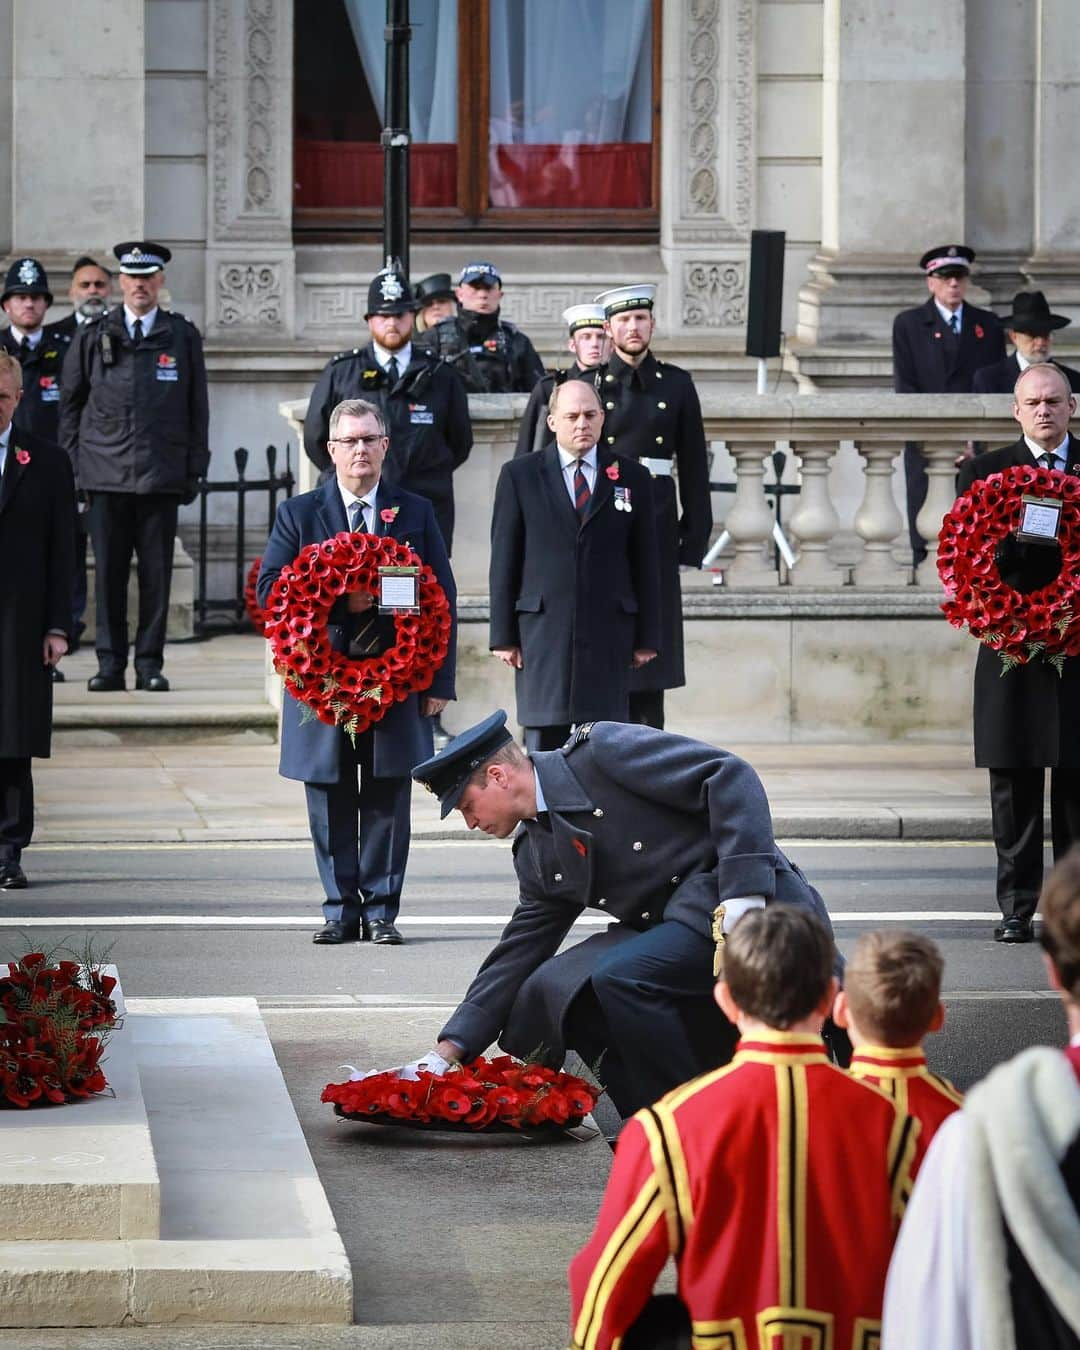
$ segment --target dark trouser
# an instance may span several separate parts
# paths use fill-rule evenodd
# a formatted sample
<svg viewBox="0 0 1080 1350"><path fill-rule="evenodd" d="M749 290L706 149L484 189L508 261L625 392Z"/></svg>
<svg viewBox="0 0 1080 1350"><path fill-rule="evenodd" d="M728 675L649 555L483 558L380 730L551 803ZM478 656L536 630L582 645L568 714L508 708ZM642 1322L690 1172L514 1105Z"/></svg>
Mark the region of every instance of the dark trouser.
<svg viewBox="0 0 1080 1350"><path fill-rule="evenodd" d="M664 730L664 690L659 690L630 691L628 717L629 723L649 726L659 730Z"/></svg>
<svg viewBox="0 0 1080 1350"><path fill-rule="evenodd" d="M625 1118L682 1083L731 1059L739 1035L713 1001L715 945L709 938L678 922L669 920L601 953L588 985L573 1001L564 1020L565 1042L596 1072L617 1110Z"/></svg>
<svg viewBox="0 0 1080 1350"><path fill-rule="evenodd" d="M559 750L566 742L571 734L570 723L565 725L537 727L524 727L525 749L530 752Z"/></svg>
<svg viewBox="0 0 1080 1350"><path fill-rule="evenodd" d="M327 921L340 921L350 926L374 920L396 919L411 840L411 779L407 777L377 777L372 773L373 738L369 735L359 736L355 758L348 747L342 757L341 777L337 784L305 783L308 817L319 876L324 888L323 914Z"/></svg>
<svg viewBox="0 0 1080 1350"><path fill-rule="evenodd" d="M928 479L924 457L918 443L906 443L904 447L904 462L909 540L916 566L926 557L926 545L916 527L916 519L925 502L928 489Z"/></svg>
<svg viewBox="0 0 1080 1350"><path fill-rule="evenodd" d="M0 758L0 863L19 862L22 850L30 844L33 827L33 789L30 758Z"/></svg>
<svg viewBox="0 0 1080 1350"><path fill-rule="evenodd" d="M84 617L87 604L87 560L88 526L85 513L81 512L77 516L75 544L75 575L73 589L73 606L72 639L70 650L74 651L85 628Z"/></svg>
<svg viewBox="0 0 1080 1350"><path fill-rule="evenodd" d="M677 1294L654 1294L649 1299L641 1313L624 1335L620 1343L622 1350L692 1350L692 1325L688 1310Z"/></svg>
<svg viewBox="0 0 1080 1350"><path fill-rule="evenodd" d="M126 669L128 653L127 595L130 566L133 553L137 558L139 598L134 663L137 673L147 675L161 671L166 633L174 546L179 498L174 495L93 492L88 523L96 564L96 647L100 672L109 675L120 674Z"/></svg>
<svg viewBox="0 0 1080 1350"><path fill-rule="evenodd" d="M997 899L1004 917L1014 916L1030 920L1035 911L1043 880L1045 770L1041 768L989 769L994 840L997 852ZM1056 862L1080 837L1080 769L1051 769L1051 825L1053 857Z"/></svg>

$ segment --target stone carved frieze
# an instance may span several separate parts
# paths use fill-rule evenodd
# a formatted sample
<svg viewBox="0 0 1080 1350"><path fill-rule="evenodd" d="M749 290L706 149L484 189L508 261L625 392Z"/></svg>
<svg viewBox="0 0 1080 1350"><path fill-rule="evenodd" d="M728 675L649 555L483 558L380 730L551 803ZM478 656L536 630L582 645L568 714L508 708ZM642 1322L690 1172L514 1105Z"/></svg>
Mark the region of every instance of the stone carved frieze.
<svg viewBox="0 0 1080 1350"><path fill-rule="evenodd" d="M274 263L238 263L220 263L217 270L217 323L223 328L237 328L280 327L283 320L282 267Z"/></svg>
<svg viewBox="0 0 1080 1350"><path fill-rule="evenodd" d="M683 325L692 328L739 328L745 323L745 302L746 264L742 260L712 262L689 261L684 264L683 277Z"/></svg>
<svg viewBox="0 0 1080 1350"><path fill-rule="evenodd" d="M275 0L248 0L245 9L246 27L245 58L247 132L246 136L245 211L263 211L273 209L274 177L273 155L275 124L274 82L273 75L275 24Z"/></svg>

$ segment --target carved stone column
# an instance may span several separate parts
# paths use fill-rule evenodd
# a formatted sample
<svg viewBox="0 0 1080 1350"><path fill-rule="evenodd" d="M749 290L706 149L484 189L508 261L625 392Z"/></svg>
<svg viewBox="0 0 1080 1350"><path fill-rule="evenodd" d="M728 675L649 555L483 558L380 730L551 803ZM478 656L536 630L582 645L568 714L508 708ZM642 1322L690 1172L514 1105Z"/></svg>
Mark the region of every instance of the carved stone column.
<svg viewBox="0 0 1080 1350"><path fill-rule="evenodd" d="M778 573L765 558L764 546L771 539L774 519L764 493L764 458L775 447L760 441L728 443L728 448L736 466L736 488L733 504L724 523L735 545L735 557L724 569L725 586L742 588L757 587L774 587L778 585Z"/></svg>
<svg viewBox="0 0 1080 1350"><path fill-rule="evenodd" d="M962 447L958 442L944 443L925 443L920 447L926 462L928 489L926 500L916 519L916 528L926 544L927 557L916 570L916 582L918 586L940 591L941 585L937 571L938 538L944 516L951 508L955 498L956 457Z"/></svg>
<svg viewBox="0 0 1080 1350"><path fill-rule="evenodd" d="M837 532L839 519L831 498L828 481L831 461L839 448L836 442L792 444L793 451L801 460L801 486L797 507L789 519L790 530L799 540L800 548L798 561L789 574L790 584L834 587L844 581L841 571L828 561L827 548Z"/></svg>
<svg viewBox="0 0 1080 1350"><path fill-rule="evenodd" d="M893 464L903 447L895 442L859 442L855 448L864 460L865 489L863 500L854 518L855 531L864 542L864 553L854 572L855 584L862 588L886 588L907 586L910 574L910 563L898 566L893 557L893 547L904 526L904 520L897 506L893 493Z"/></svg>
<svg viewBox="0 0 1080 1350"><path fill-rule="evenodd" d="M294 255L292 243L292 48L293 0L210 0L209 113L209 202L206 311L208 335L215 338L280 339L294 335Z"/></svg>
<svg viewBox="0 0 1080 1350"><path fill-rule="evenodd" d="M744 326L749 231L753 219L755 164L755 0L685 0L663 6L663 105L661 171L661 254L670 280L658 296L664 331L740 333Z"/></svg>

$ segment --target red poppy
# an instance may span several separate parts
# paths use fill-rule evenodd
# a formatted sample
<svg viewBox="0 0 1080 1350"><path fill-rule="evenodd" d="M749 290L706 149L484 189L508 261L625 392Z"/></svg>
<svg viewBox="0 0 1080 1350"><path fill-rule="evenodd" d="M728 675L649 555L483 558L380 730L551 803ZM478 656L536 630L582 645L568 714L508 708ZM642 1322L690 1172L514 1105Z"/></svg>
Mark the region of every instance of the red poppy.
<svg viewBox="0 0 1080 1350"><path fill-rule="evenodd" d="M24 466L30 463L31 457L29 452L22 448L16 448L15 453L15 457L18 464Z"/></svg>
<svg viewBox="0 0 1080 1350"><path fill-rule="evenodd" d="M984 330L980 324L976 324L974 327L974 332L977 339L982 339L985 335Z"/></svg>
<svg viewBox="0 0 1080 1350"><path fill-rule="evenodd" d="M620 476L620 471L618 463L614 462L605 468L605 473L609 480L615 482L619 480Z"/></svg>

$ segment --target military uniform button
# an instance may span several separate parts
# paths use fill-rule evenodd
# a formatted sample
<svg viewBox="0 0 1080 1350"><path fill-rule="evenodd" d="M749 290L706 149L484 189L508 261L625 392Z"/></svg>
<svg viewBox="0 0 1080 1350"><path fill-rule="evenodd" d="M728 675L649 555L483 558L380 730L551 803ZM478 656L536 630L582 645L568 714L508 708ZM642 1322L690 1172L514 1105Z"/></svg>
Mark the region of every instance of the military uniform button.
<svg viewBox="0 0 1080 1350"><path fill-rule="evenodd" d="M594 816L598 818L602 818L604 816L604 812L602 808L597 807L593 811Z"/></svg>
<svg viewBox="0 0 1080 1350"><path fill-rule="evenodd" d="M605 898L601 898L597 900L597 905L601 907L606 906L607 902Z"/></svg>
<svg viewBox="0 0 1080 1350"><path fill-rule="evenodd" d="M607 442L612 445L615 441L615 436L610 434L607 438Z"/></svg>
<svg viewBox="0 0 1080 1350"><path fill-rule="evenodd" d="M614 401L607 401L605 405L606 409L610 410L615 407Z"/></svg>
<svg viewBox="0 0 1080 1350"><path fill-rule="evenodd" d="M641 841L634 841L633 846L632 844L633 851L638 852L642 851L643 845Z"/></svg>
<svg viewBox="0 0 1080 1350"><path fill-rule="evenodd" d="M609 382L614 382L614 376L608 373L605 378L606 382L611 383Z"/></svg>
<svg viewBox="0 0 1080 1350"><path fill-rule="evenodd" d="M655 373L655 377L658 379L662 379L662 374L658 369Z"/></svg>
<svg viewBox="0 0 1080 1350"><path fill-rule="evenodd" d="M648 922L651 916L649 911L644 911L641 916L642 920Z"/></svg>
<svg viewBox="0 0 1080 1350"><path fill-rule="evenodd" d="M664 440L662 435L655 438L657 444L662 445Z"/></svg>
<svg viewBox="0 0 1080 1350"><path fill-rule="evenodd" d="M659 401L657 407L662 410L666 410L667 406L666 402L663 401Z"/></svg>
<svg viewBox="0 0 1080 1350"><path fill-rule="evenodd" d="M672 885L678 885L681 879L678 875L673 875L670 880Z"/></svg>
<svg viewBox="0 0 1080 1350"><path fill-rule="evenodd" d="M558 883L558 882L562 882L564 876L560 873L554 873L554 881Z"/></svg>

